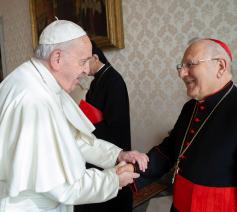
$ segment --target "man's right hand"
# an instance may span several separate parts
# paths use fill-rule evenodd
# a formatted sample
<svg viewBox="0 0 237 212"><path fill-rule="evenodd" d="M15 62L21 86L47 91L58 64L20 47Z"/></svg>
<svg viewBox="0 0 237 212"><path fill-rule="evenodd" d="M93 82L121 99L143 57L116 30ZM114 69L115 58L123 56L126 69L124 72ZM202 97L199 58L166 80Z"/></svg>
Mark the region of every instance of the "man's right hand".
<svg viewBox="0 0 237 212"><path fill-rule="evenodd" d="M120 166L118 166L120 165L116 166L116 172L118 175L124 172L134 172L135 170L134 169L134 165L130 163L128 163L128 164Z"/></svg>
<svg viewBox="0 0 237 212"><path fill-rule="evenodd" d="M137 178L141 175L140 174L131 172L124 172L120 174L118 174L119 178L119 186L121 190L123 188L121 187L127 186L129 184L133 183L133 179L136 178Z"/></svg>
<svg viewBox="0 0 237 212"><path fill-rule="evenodd" d="M125 186L126 186L131 183L133 183L133 179L136 178L138 178L140 175L138 173L134 173L133 166L132 164L126 164L126 162L121 162L114 168L116 168L116 172L119 177L119 185L120 189Z"/></svg>

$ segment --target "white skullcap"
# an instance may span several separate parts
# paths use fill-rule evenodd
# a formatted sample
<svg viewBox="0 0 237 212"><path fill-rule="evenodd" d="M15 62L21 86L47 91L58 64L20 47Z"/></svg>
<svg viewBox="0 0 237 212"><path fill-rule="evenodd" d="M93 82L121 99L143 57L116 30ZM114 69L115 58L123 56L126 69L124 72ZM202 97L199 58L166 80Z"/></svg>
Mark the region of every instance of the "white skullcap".
<svg viewBox="0 0 237 212"><path fill-rule="evenodd" d="M78 25L70 21L64 20L56 20L48 25L42 32L39 39L39 44L56 44L72 40L83 36L86 35L86 32Z"/></svg>

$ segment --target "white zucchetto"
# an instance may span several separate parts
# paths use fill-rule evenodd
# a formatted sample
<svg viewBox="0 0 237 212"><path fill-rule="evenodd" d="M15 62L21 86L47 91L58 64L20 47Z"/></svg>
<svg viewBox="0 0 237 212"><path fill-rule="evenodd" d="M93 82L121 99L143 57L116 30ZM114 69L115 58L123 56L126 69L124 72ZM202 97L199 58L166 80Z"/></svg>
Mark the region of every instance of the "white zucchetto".
<svg viewBox="0 0 237 212"><path fill-rule="evenodd" d="M39 44L56 44L72 40L83 36L86 35L86 32L78 25L70 21L64 20L56 20L48 25L42 32L39 39Z"/></svg>

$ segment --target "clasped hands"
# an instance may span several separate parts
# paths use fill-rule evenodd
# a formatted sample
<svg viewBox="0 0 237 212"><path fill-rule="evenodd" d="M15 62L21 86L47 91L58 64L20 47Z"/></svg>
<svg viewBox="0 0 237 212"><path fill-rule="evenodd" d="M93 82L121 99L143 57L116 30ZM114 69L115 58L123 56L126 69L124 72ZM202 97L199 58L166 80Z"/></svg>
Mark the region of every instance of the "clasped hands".
<svg viewBox="0 0 237 212"><path fill-rule="evenodd" d="M147 164L149 161L149 159L147 155L143 153L141 153L137 151L121 151L118 157L118 162L120 162L115 168L116 172L119 177L119 185L120 189L125 186L131 183L132 183L134 178L137 178L141 175L137 173L134 173L134 168L133 164L137 163L139 167L140 170L144 172L147 168Z"/></svg>

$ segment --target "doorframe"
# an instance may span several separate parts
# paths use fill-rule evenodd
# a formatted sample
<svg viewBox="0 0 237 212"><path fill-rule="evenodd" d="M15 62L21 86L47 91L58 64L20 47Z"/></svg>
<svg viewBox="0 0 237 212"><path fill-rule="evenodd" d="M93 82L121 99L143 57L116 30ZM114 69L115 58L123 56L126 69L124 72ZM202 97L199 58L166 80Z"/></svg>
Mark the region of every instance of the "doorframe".
<svg viewBox="0 0 237 212"><path fill-rule="evenodd" d="M0 16L0 44L1 50L0 48L1 53L2 67L3 77L4 79L7 75L6 65L5 50L4 45L5 47L4 31L3 31L4 29L3 18L4 17Z"/></svg>

